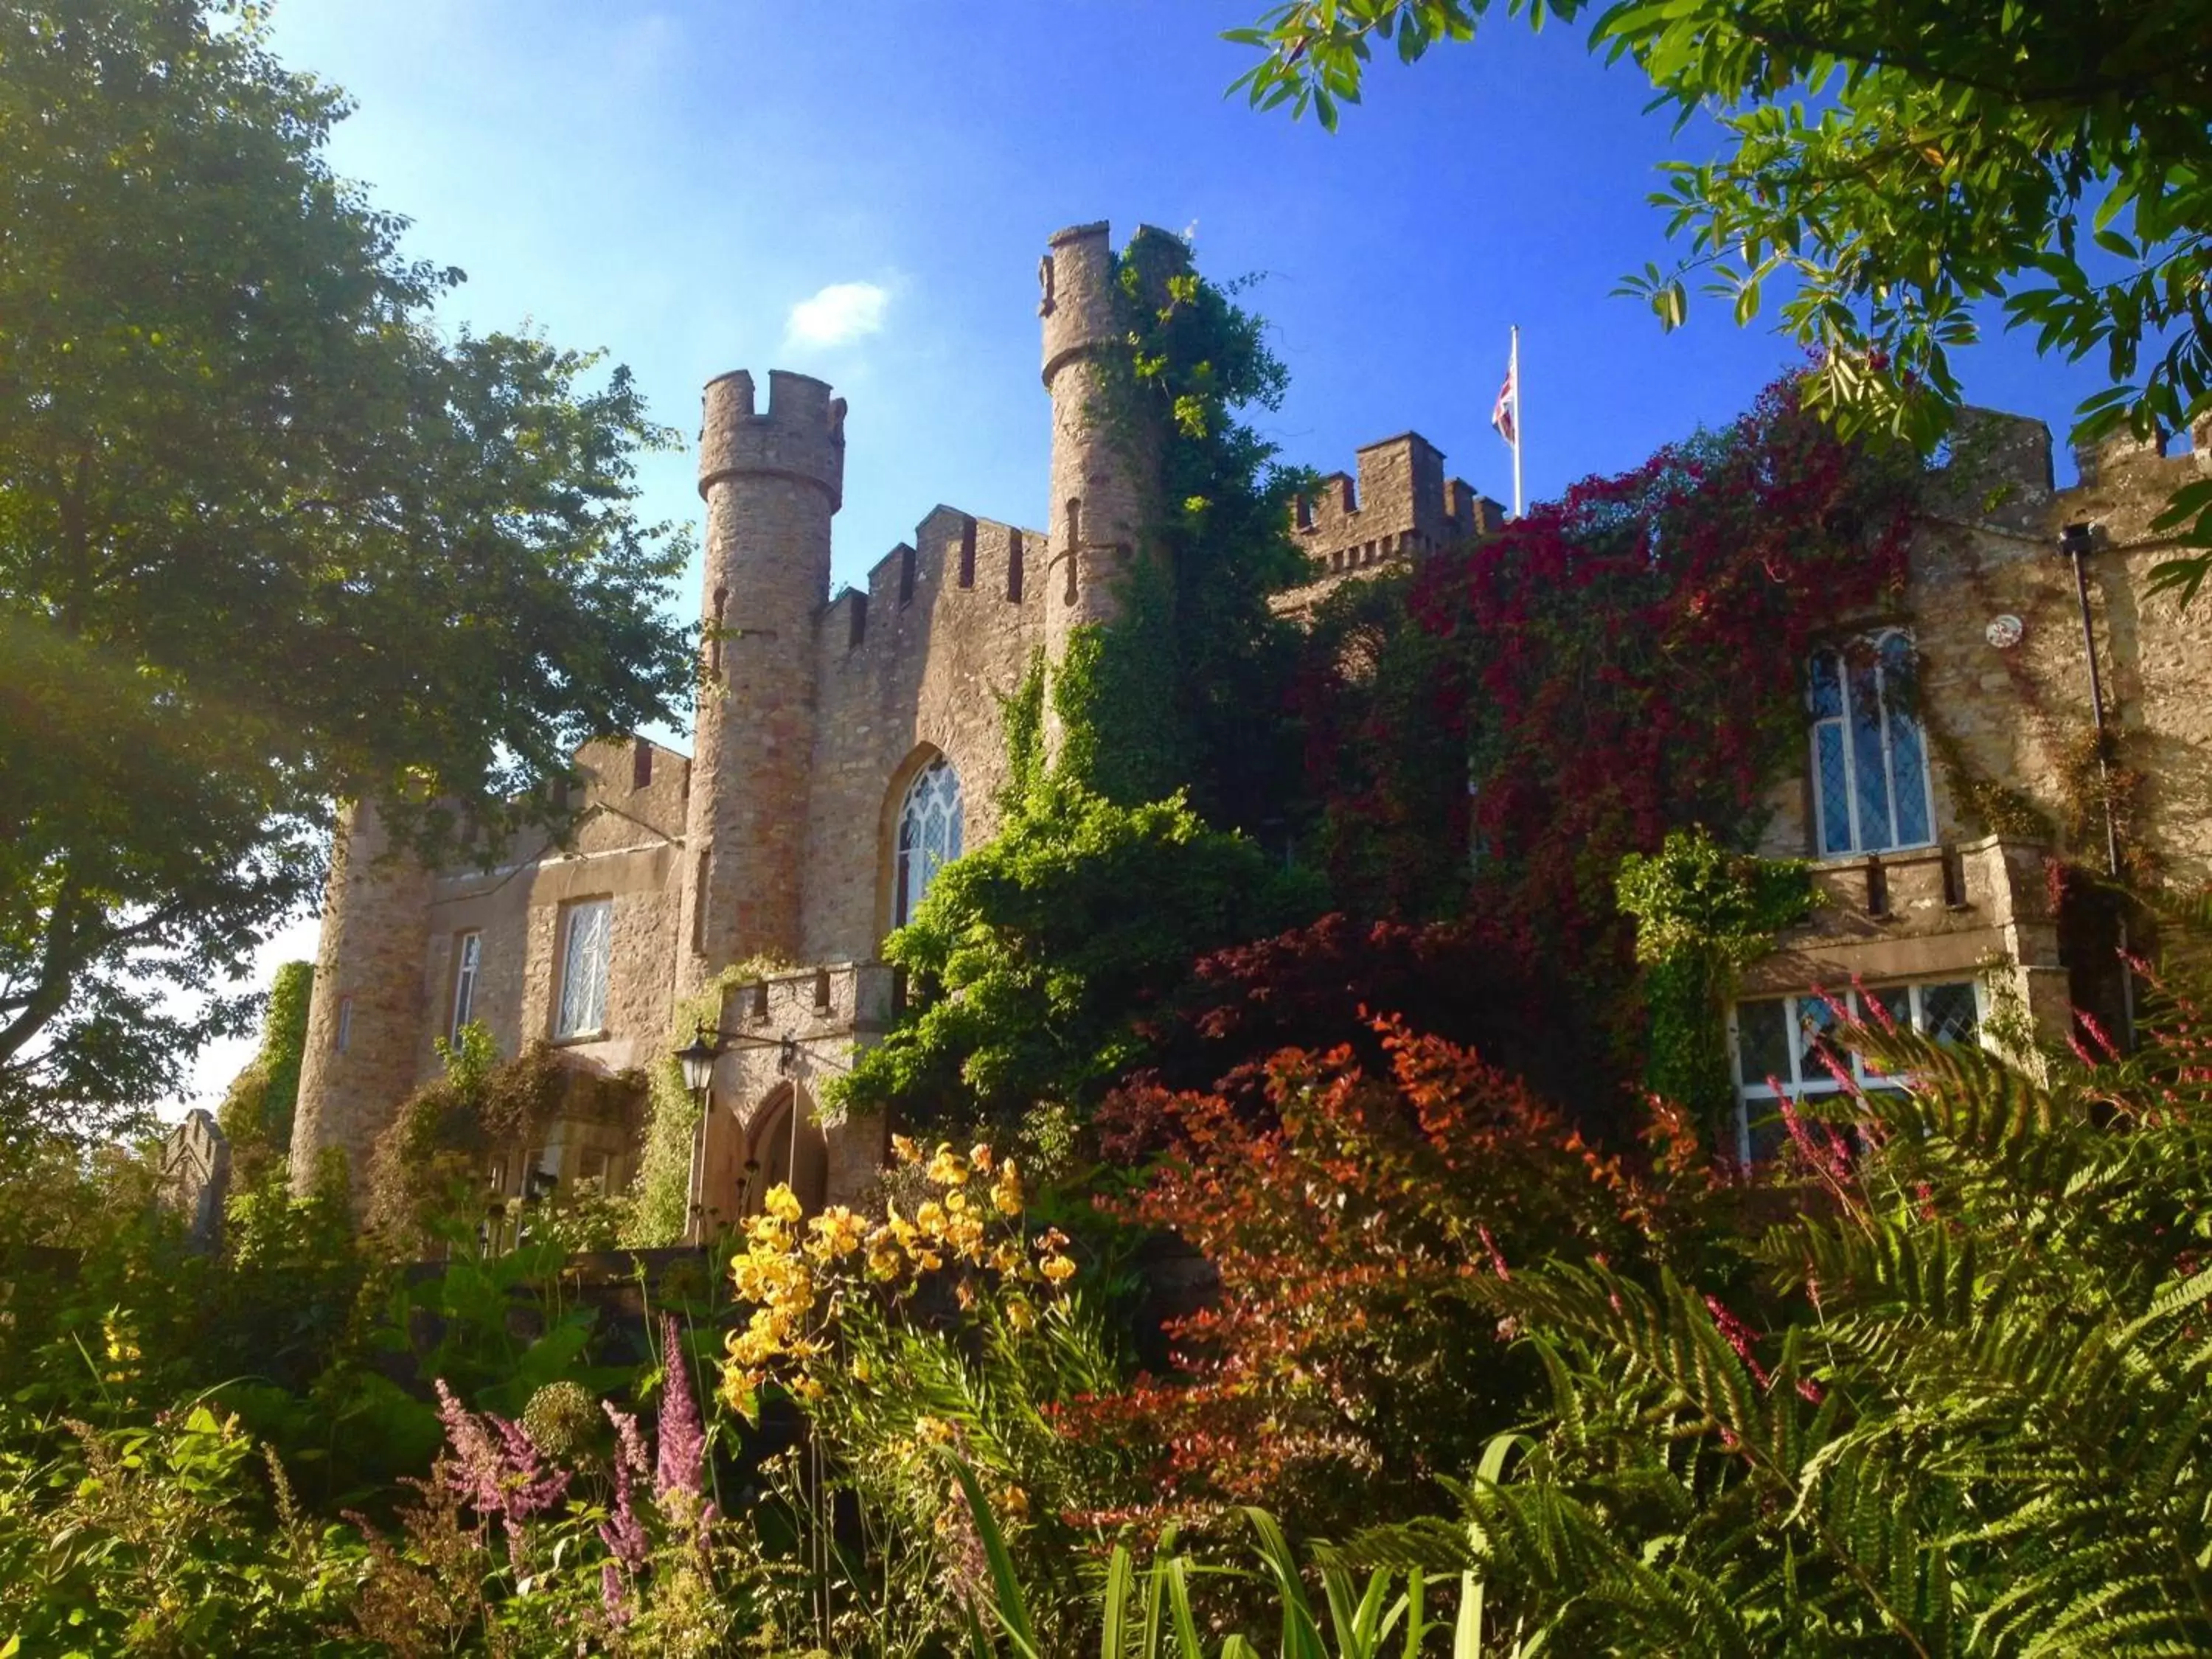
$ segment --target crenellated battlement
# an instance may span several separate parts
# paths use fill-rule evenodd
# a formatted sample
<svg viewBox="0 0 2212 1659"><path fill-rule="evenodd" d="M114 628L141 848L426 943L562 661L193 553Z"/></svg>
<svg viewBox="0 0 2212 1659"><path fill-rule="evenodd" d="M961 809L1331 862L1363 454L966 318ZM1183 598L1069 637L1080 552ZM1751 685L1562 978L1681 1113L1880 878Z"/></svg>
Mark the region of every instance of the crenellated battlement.
<svg viewBox="0 0 2212 1659"><path fill-rule="evenodd" d="M1047 539L1041 532L988 520L940 504L920 522L911 543L901 543L872 566L861 586L843 588L828 603L820 631L824 650L833 659L857 652L894 653L926 646L940 605L1004 608L1024 623L1042 616L1036 575L1044 564Z"/></svg>
<svg viewBox="0 0 2212 1659"><path fill-rule="evenodd" d="M1444 453L1416 432L1408 432L1364 446L1356 453L1357 477L1340 471L1325 477L1319 489L1293 503L1293 535L1314 562L1316 583L1331 583L1343 574L1396 559L1412 557L1467 538L1490 534L1504 524L1504 507L1443 471ZM1310 603L1318 593L1303 589L1290 599L1293 609Z"/></svg>
<svg viewBox="0 0 2212 1659"><path fill-rule="evenodd" d="M746 476L793 478L817 484L827 493L833 513L842 505L847 404L825 381L785 370L770 370L769 406L765 412L757 410L755 382L750 372L738 369L711 380L705 387L700 447L699 489L703 498L722 479Z"/></svg>
<svg viewBox="0 0 2212 1659"><path fill-rule="evenodd" d="M2097 524L2106 544L2130 544L2150 538L2149 525L2175 488L2212 470L2212 416L2197 424L2189 453L2168 456L2165 434L2143 441L2124 430L2092 443L2073 447L2079 482L2066 492L2056 489L2052 434L2042 420L1968 405L1956 410L1943 461L1929 479L1926 506L1930 516L1955 523L1988 526L2044 538L2055 503L2063 502L2065 516Z"/></svg>

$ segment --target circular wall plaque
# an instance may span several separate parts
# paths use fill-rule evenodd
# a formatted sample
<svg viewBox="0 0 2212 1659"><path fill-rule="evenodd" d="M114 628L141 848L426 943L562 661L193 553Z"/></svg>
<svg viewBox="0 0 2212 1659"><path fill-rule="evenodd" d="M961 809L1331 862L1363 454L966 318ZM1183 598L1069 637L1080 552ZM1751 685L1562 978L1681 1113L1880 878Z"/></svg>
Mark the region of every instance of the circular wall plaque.
<svg viewBox="0 0 2212 1659"><path fill-rule="evenodd" d="M2024 626L2021 618L2015 615L2005 614L1991 619L1985 630L1985 636L1991 646L2001 650L2011 648L2019 643L2023 635Z"/></svg>

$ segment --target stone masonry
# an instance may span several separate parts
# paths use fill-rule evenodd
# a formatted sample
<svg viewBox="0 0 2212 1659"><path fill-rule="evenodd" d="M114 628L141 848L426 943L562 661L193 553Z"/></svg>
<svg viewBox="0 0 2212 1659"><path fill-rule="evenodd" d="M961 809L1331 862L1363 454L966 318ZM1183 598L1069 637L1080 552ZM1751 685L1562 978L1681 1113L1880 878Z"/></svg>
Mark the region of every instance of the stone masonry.
<svg viewBox="0 0 2212 1659"><path fill-rule="evenodd" d="M691 1177L695 1235L734 1222L774 1180L789 1179L810 1203L854 1197L881 1164L884 1125L821 1120L820 1088L896 1018L900 986L878 954L894 921L902 811L913 781L941 758L957 775L962 843L988 840L1006 764L1000 701L1039 659L1051 672L1074 628L1113 618L1123 577L1147 552L1156 438L1116 427L1098 356L1127 333L1124 269L1143 303L1188 263L1180 241L1146 229L1117 259L1103 223L1050 237L1039 271L1042 369L1052 440L1046 531L939 504L853 589L830 593L831 524L842 496L845 403L819 380L772 371L764 403L742 370L707 383L699 457L707 556L694 757L635 738L597 740L577 754L586 792L567 842L522 837L483 865L425 872L390 854L372 807L349 811L333 859L294 1142L296 1182L333 1152L359 1168L401 1098L437 1072L472 950L471 1012L507 1054L556 1032L568 922L577 904L611 905L605 1026L562 1042L578 1071L610 1077L668 1062L676 1003L739 962L764 965L720 994L720 1056ZM1834 617L1838 641L1882 625L1910 629L1926 720L1946 752L1930 769L1936 831L1928 845L1816 863L1825 906L1745 976L1751 998L1845 984L1962 980L2014 991L2036 1018L2056 1026L2083 988L2051 901L2050 859L2100 860L2101 830L2081 813L2072 766L2089 727L2087 680L2071 562L2056 550L2063 525L2091 524L2090 613L2111 720L2144 784L2135 843L2176 881L2212 878L2212 602L2187 611L2143 596L2147 571L2163 552L2147 525L2175 482L2207 466L2208 432L2186 458L2122 442L2081 457L2080 488L2052 489L2049 434L2039 423L1970 410L1913 544L1908 592L1895 615ZM1443 452L1412 432L1372 444L1296 507L1292 532L1312 562L1313 580L1276 602L1299 615L1334 589L1500 528L1502 508L1444 471ZM511 1193L535 1170L620 1185L634 1167L635 1125L562 1121L542 1146L513 1148L487 1175ZM1800 858L1814 853L1812 784L1802 775L1777 787L1761 851ZM1954 769L2014 790L2045 828L1981 823Z"/></svg>

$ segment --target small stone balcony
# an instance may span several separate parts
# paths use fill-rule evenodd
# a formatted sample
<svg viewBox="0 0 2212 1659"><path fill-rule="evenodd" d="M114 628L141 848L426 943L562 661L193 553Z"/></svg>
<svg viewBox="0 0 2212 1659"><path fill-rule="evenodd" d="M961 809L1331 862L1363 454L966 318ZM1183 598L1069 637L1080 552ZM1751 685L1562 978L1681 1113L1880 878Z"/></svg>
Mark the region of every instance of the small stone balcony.
<svg viewBox="0 0 2212 1659"><path fill-rule="evenodd" d="M1972 842L1817 861L1812 870L1819 905L1805 923L1782 934L1773 951L1745 970L1740 993L1749 996L1915 980L2008 979L2037 1022L2063 1030L2067 1007L2066 981L2045 867L2050 850L2039 843L1992 836Z"/></svg>

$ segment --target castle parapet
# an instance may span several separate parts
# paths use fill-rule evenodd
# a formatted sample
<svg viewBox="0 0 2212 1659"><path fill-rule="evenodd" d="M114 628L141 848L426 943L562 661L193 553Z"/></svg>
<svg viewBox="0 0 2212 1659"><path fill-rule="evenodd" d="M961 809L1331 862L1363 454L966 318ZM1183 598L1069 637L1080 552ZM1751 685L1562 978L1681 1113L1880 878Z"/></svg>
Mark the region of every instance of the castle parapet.
<svg viewBox="0 0 2212 1659"><path fill-rule="evenodd" d="M781 370L770 370L769 409L757 413L755 385L750 372L738 369L707 383L700 447L699 489L704 498L716 483L734 477L781 477L815 483L827 494L833 512L842 505L847 404L826 383L810 376Z"/></svg>
<svg viewBox="0 0 2212 1659"><path fill-rule="evenodd" d="M1504 524L1504 509L1461 479L1445 476L1443 453L1418 433L1409 432L1364 446L1357 453L1358 483L1342 471L1328 476L1314 495L1298 499L1293 508L1293 533L1313 562L1316 581L1395 559L1416 556L1461 539L1492 533Z"/></svg>
<svg viewBox="0 0 2212 1659"><path fill-rule="evenodd" d="M831 661L861 651L873 655L927 648L939 605L1006 607L1015 626L1039 608L1034 584L1025 580L1030 560L1042 561L1045 538L1041 533L985 519L940 504L918 524L912 542L901 544L872 566L861 585L841 591L829 604L821 635Z"/></svg>

